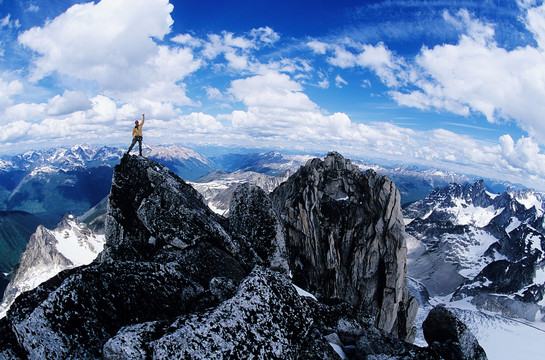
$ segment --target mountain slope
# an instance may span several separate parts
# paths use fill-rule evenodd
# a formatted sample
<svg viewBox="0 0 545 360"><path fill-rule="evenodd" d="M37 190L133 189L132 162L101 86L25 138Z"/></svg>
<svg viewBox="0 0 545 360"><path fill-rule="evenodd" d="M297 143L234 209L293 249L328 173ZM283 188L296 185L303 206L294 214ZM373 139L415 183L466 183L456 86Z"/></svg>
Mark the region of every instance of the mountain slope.
<svg viewBox="0 0 545 360"><path fill-rule="evenodd" d="M0 211L0 272L5 273L10 272L13 267L18 261L21 254L24 250L30 236L40 224L42 220L38 217L29 213L18 211Z"/></svg>
<svg viewBox="0 0 545 360"><path fill-rule="evenodd" d="M336 359L342 354L354 359L381 358L440 359L434 351L406 343L390 335L374 326L388 324L384 319L395 319L395 329L411 327L410 320L400 317L397 308L367 306L353 301L380 292L389 298L390 275L385 271L400 267L393 275L402 281L394 287L403 293L405 260L400 233L395 230L400 221L399 196L390 181L375 174L365 176L336 153L323 160L315 159L271 198L259 187L242 187L231 207L229 220L219 216L206 207L200 194L162 165L143 157L125 156L115 168L106 223L106 247L94 263L62 272L33 290L19 296L4 319L0 320L0 357L21 358L135 359L140 358L169 359L173 358ZM331 211L337 204L364 210L358 199L382 211L373 214L372 226L375 231L385 224L382 235L375 239L385 241L387 249L378 246L380 266L368 278L386 279L386 286L379 280L376 290L369 287L354 289L354 297L335 297L326 283L312 285L321 295L311 298L299 295L288 275L296 271L299 279L328 270L317 262L305 272L292 259L312 256L312 251L288 236L292 219L278 215L280 199L295 201L288 194L299 194L298 180L310 173L328 189L320 201L329 203ZM338 212L339 228L351 233L352 212ZM362 262L371 263L376 253L363 254ZM308 240L323 244L325 238L309 235ZM339 249L343 248L347 237L339 237ZM326 175L334 173L340 176L333 181ZM380 296L371 302L381 305ZM334 228L326 225L320 232ZM312 197L305 203L311 206Z"/></svg>
<svg viewBox="0 0 545 360"><path fill-rule="evenodd" d="M114 165L118 163L125 150L109 146L99 147L88 145L80 145L69 148L55 148L38 151L32 151L0 160L0 210L11 211L9 218L4 211L0 218L0 273L9 273L17 262L26 245L30 236L39 224L43 225L47 228L55 228L66 214L83 215L102 202L109 194ZM211 162L207 158L181 146L155 146L145 147L144 155L163 160L176 172L181 176L196 177L208 172L212 169ZM105 201L102 205L95 208L94 216L100 218L96 226L103 227L100 217L105 213ZM32 214L25 219L18 215L23 211ZM38 216L40 221L29 221L32 216Z"/></svg>
<svg viewBox="0 0 545 360"><path fill-rule="evenodd" d="M30 239L16 267L9 283L4 293L3 301L0 305L0 317L3 317L17 296L23 292L30 290L64 270L88 264L102 251L104 243L104 235L96 235L71 215L67 215L55 230L49 230L40 225Z"/></svg>

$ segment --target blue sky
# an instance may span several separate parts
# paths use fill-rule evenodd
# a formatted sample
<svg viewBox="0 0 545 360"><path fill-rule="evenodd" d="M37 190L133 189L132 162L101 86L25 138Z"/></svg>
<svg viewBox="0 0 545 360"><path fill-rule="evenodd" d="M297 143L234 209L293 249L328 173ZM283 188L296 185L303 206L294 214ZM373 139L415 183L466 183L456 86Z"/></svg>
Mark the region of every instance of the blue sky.
<svg viewBox="0 0 545 360"><path fill-rule="evenodd" d="M145 141L150 144L179 144L189 147L211 146L313 152L339 151L348 157L416 164L516 182L545 191L545 8L541 1L394 1L215 1L105 0L92 2L40 0L0 0L0 153L6 154L39 148L80 143L129 145L132 123L146 112Z"/></svg>

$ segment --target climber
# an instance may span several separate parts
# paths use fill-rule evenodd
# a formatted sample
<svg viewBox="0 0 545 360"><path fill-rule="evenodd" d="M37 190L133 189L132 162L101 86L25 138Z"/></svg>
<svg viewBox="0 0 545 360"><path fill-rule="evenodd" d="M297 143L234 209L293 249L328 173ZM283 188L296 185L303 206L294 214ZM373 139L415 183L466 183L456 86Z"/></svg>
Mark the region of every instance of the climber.
<svg viewBox="0 0 545 360"><path fill-rule="evenodd" d="M142 114L142 123L141 121L140 125L138 120L135 121L135 126L132 131L132 135L133 139L131 144L127 152L128 155L136 143L137 141L139 144L139 155L142 156L142 141L143 137L142 128L144 124L145 118L145 114Z"/></svg>

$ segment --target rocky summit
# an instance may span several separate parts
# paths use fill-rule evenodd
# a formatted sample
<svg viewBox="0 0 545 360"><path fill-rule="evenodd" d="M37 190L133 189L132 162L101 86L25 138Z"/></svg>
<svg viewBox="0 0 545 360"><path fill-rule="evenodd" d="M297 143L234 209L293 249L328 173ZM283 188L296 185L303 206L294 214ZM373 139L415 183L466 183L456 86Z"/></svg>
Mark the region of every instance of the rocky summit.
<svg viewBox="0 0 545 360"><path fill-rule="evenodd" d="M391 181L370 171L365 174L336 152L323 159L313 159L270 195L255 186L243 185L233 193L228 219L214 214L204 203L201 195L163 165L142 157L124 155L114 170L107 211L104 250L92 264L64 271L32 290L19 295L0 324L0 359L361 359L378 358L401 359L442 359L440 340L434 339L434 348L421 348L404 341L411 338L416 303L408 293L405 286L406 252L398 192ZM456 359L467 358L463 351Z"/></svg>
<svg viewBox="0 0 545 360"><path fill-rule="evenodd" d="M318 295L320 299L339 299L373 314L376 326L402 339L413 340L415 335L412 326L418 307L417 303L407 290L405 281L407 249L405 243L403 218L400 205L400 196L392 181L370 170L365 173L337 153L330 153L324 160L316 159L310 161L286 182L278 187L272 195L275 206L285 225L289 254L290 268L293 272L295 283Z"/></svg>

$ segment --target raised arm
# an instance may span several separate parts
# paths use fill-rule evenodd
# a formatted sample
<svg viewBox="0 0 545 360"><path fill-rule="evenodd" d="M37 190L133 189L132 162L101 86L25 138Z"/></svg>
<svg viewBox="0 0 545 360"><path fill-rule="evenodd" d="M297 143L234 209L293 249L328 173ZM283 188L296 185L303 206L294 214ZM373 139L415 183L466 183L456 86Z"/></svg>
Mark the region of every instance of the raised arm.
<svg viewBox="0 0 545 360"><path fill-rule="evenodd" d="M141 125L143 126L145 119L145 114L142 114L142 121Z"/></svg>

